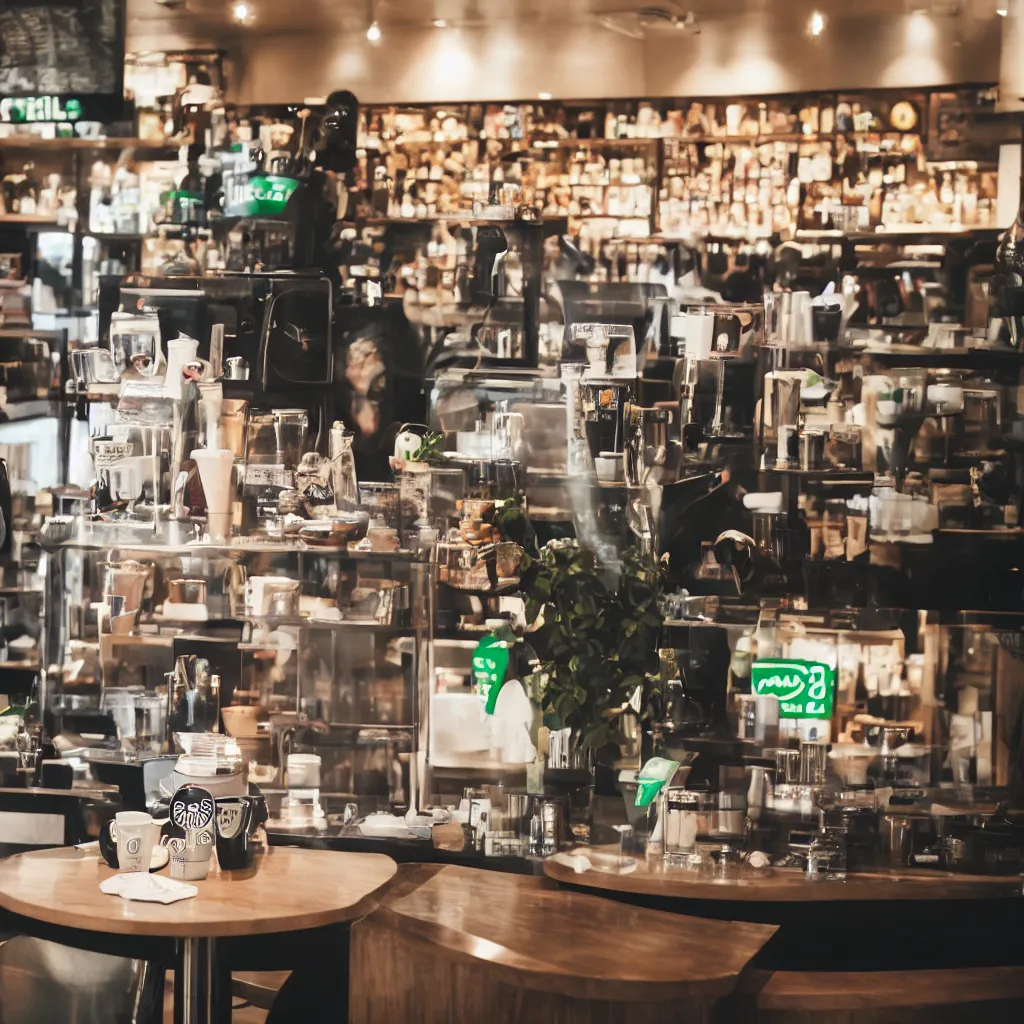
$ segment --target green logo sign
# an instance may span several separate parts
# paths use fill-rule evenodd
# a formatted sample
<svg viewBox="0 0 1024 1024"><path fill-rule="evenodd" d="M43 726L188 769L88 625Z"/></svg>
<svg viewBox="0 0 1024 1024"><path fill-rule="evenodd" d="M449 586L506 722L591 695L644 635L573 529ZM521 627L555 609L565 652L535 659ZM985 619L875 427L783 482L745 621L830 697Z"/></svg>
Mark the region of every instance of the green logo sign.
<svg viewBox="0 0 1024 1024"><path fill-rule="evenodd" d="M58 96L45 96L11 97L0 100L0 122L9 123L26 123L71 122L78 121L82 116L82 105L78 99L70 98L62 101Z"/></svg>
<svg viewBox="0 0 1024 1024"><path fill-rule="evenodd" d="M225 216L274 216L282 213L299 184L296 179L275 175L259 175L231 174L224 172Z"/></svg>
<svg viewBox="0 0 1024 1024"><path fill-rule="evenodd" d="M752 693L770 695L778 697L781 717L830 719L832 713L835 671L826 664L794 659L767 659L754 662L752 668Z"/></svg>
<svg viewBox="0 0 1024 1024"><path fill-rule="evenodd" d="M490 634L479 642L472 657L473 678L476 683L478 694L488 714L493 714L498 694L505 680L505 675L509 660L509 652L506 642Z"/></svg>

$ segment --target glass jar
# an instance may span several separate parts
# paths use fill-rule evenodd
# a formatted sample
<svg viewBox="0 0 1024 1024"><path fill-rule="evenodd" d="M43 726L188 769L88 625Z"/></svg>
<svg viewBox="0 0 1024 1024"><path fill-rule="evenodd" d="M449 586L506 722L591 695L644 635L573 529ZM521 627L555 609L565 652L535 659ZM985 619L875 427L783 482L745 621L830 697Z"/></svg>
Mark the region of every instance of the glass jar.
<svg viewBox="0 0 1024 1024"><path fill-rule="evenodd" d="M816 881L820 880L839 881L845 880L847 865L847 851L846 828L832 826L822 826L812 839L808 850L806 876L810 880Z"/></svg>
<svg viewBox="0 0 1024 1024"><path fill-rule="evenodd" d="M663 823L664 851L664 860L676 863L683 863L695 852L700 808L699 794L680 788L671 787L663 790L660 796L659 817Z"/></svg>

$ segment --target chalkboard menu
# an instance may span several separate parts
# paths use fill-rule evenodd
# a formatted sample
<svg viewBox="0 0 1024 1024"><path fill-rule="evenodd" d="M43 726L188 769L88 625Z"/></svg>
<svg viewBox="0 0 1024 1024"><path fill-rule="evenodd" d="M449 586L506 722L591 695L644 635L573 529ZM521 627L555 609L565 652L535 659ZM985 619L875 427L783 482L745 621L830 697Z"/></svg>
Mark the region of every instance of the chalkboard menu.
<svg viewBox="0 0 1024 1024"><path fill-rule="evenodd" d="M123 89L124 35L124 0L0 0L0 98L38 95L121 98Z"/></svg>

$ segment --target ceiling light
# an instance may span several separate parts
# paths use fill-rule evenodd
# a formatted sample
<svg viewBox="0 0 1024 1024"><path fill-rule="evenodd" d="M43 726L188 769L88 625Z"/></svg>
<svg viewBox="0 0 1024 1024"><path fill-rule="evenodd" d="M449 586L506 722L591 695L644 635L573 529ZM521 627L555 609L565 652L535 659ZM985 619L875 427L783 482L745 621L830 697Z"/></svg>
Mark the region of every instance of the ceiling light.
<svg viewBox="0 0 1024 1024"><path fill-rule="evenodd" d="M547 101L552 99L552 93L545 91L543 91L538 94L540 100Z"/></svg>
<svg viewBox="0 0 1024 1024"><path fill-rule="evenodd" d="M366 36L367 40L374 43L378 42L381 38L382 32L379 24L375 19L367 29Z"/></svg>
<svg viewBox="0 0 1024 1024"><path fill-rule="evenodd" d="M437 18L432 21L433 27L440 29L447 27L448 23L446 19L441 18Z"/></svg>
<svg viewBox="0 0 1024 1024"><path fill-rule="evenodd" d="M812 36L820 36L825 27L825 17L821 12L816 10L811 15L808 22L808 33Z"/></svg>
<svg viewBox="0 0 1024 1024"><path fill-rule="evenodd" d="M1007 17L1008 13L1008 8L1004 5L997 7L995 12L997 16L1003 17Z"/></svg>
<svg viewBox="0 0 1024 1024"><path fill-rule="evenodd" d="M234 3L231 9L233 19L240 23L245 22L249 17L251 12L248 4L239 0L239 2Z"/></svg>

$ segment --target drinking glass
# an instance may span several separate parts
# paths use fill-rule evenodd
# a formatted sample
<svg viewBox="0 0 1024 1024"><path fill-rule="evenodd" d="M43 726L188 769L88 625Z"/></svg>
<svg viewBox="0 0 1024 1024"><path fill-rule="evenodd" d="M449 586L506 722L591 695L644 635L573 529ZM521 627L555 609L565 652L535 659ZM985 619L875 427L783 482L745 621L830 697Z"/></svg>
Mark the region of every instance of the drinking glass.
<svg viewBox="0 0 1024 1024"><path fill-rule="evenodd" d="M659 817L663 824L663 841L664 859L668 861L683 862L695 852L698 829L699 809L700 803L698 794L680 787L663 788L660 798Z"/></svg>

